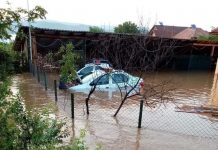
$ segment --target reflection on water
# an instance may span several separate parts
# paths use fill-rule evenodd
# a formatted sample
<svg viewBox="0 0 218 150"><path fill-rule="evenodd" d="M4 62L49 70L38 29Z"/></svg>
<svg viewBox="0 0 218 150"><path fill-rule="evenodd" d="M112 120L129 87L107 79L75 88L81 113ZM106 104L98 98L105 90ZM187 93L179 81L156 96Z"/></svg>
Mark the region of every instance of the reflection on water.
<svg viewBox="0 0 218 150"><path fill-rule="evenodd" d="M207 104L209 99L212 85L213 77L213 73L211 72L163 72L161 73L156 73L154 76L153 74L145 75L145 80L149 82L152 82L159 83L164 80L170 81L172 83L175 88L174 94L175 100L182 102L186 104L191 104L196 105Z"/></svg>
<svg viewBox="0 0 218 150"><path fill-rule="evenodd" d="M24 99L25 103L27 109L38 108L42 107L42 106L47 104L47 103L51 102L51 99L47 94L42 85L38 84L37 80L34 78L32 78L31 74L27 73L22 74L18 75L13 78L14 86L13 88L18 89L19 92L22 98Z"/></svg>
<svg viewBox="0 0 218 150"><path fill-rule="evenodd" d="M207 149L217 149L218 129L218 124L213 120L209 120L203 116L196 114L177 112L175 112L175 105L170 104L153 109L148 107L144 107L142 125L142 129L137 129L138 120L139 102L129 99L124 105L117 117L113 117L114 114L120 103L120 92L112 92L98 91L93 94L89 102L90 115L86 116L85 105L85 99L87 95L83 93L75 93L75 118L72 127L73 136L78 134L78 129L85 128L89 133L86 138L88 145L93 149L96 143L96 142L101 144L104 149L127 149L131 150L146 149L196 149L200 150ZM213 78L213 73L209 72L162 72L160 73L144 73L143 77L146 83L159 83L165 80L171 81L172 85L177 89L173 93L176 101L182 104L199 105L208 104ZM52 90L53 86L53 80L59 77L54 74L48 74L48 82L49 88L47 92L45 91L43 86L37 83L37 80L29 74L23 74L16 77L17 83L22 96L25 100L26 105L30 108L39 107L46 104L49 100L54 100L54 94ZM58 105L69 117L71 116L70 105L70 100L69 93L61 91L58 91Z"/></svg>

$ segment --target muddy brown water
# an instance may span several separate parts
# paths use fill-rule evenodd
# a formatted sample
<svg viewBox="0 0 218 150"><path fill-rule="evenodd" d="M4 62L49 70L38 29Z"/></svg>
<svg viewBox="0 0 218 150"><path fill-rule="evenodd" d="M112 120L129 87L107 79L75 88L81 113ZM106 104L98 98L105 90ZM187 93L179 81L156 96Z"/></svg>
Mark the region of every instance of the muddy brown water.
<svg viewBox="0 0 218 150"><path fill-rule="evenodd" d="M213 72L162 72L160 73L145 73L143 76L145 83L159 83L165 80L170 81L171 85L176 89L172 92L176 103L168 103L164 105L160 105L156 108L144 107L142 122L142 128L138 130L139 101L131 99L125 102L125 103L116 117L112 117L120 104L120 93L111 91L107 92L103 91L98 91L93 94L89 104L90 114L86 114L85 98L88 96L84 93L74 93L75 98L75 119L71 121L71 111L70 92L58 90L58 100L57 104L62 116L68 118L66 121L70 128L71 137L79 135L79 129L87 129L86 141L87 145L92 149L98 144L102 145L102 149L125 149L129 150L164 149L182 149L200 150L209 149L218 149L218 122L216 117L199 114L179 112L174 111L177 106L182 104L198 106L208 104L210 96L213 80ZM44 90L44 84L43 75L41 75L41 80L39 84L37 80L38 78L29 73L25 73L15 76L13 79L14 83L14 89L18 90L23 98L27 109L39 108L46 105L50 102L54 102L54 92L53 88L54 84L54 79L58 79L58 74L47 74L47 80L48 90Z"/></svg>

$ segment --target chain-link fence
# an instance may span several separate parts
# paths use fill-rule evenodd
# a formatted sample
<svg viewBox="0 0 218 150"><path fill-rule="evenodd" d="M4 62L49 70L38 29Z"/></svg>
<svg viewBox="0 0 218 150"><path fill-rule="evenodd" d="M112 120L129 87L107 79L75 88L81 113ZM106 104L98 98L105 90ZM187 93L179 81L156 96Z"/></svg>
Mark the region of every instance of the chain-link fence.
<svg viewBox="0 0 218 150"><path fill-rule="evenodd" d="M74 120L79 121L85 121L87 124L86 128L91 132L91 137L102 142L103 144L107 143L107 149L115 149L113 148L122 149L136 149L134 148L144 149L145 144L148 149L155 149L155 145L162 144L167 148L170 144L172 147L168 149L187 149L187 145L191 146L190 149L218 149L218 119L215 118L202 113L183 112L177 110L178 104L171 102L160 106L156 108L149 107L139 99L131 98L127 99L118 114L114 117L115 113L120 105L121 101L120 93L116 92L95 91L88 102L89 114L87 114L87 107L86 102L87 94L79 93L72 93L67 90L59 90L57 87L57 101L55 97L55 84L54 80L56 80L58 85L59 79L58 74L50 73L46 73L42 70L34 68L33 66L32 73L36 80L46 88L50 97L55 100L59 108L63 109L69 117L72 117L72 101L74 102L73 105ZM144 108L141 111L141 124L140 121L140 102ZM134 143L132 147L126 147L130 141ZM141 129L137 130L140 125ZM113 147L114 144L118 146ZM164 145L162 141L165 141Z"/></svg>

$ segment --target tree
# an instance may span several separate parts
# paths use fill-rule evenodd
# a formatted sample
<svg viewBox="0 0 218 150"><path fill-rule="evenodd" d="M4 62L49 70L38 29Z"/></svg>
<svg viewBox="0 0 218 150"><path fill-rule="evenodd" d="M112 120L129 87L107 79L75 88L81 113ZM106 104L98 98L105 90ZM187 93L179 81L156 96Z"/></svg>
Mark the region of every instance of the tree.
<svg viewBox="0 0 218 150"><path fill-rule="evenodd" d="M21 21L30 21L30 22L35 20L36 19L41 18L39 19L44 19L47 12L45 9L40 6L36 6L31 10L27 11L27 10L22 8L18 8L14 10L13 10L9 7L10 5L8 2L8 8L0 8L0 39L10 39L11 37L11 36L10 32L14 32L16 27L20 25L21 25Z"/></svg>
<svg viewBox="0 0 218 150"><path fill-rule="evenodd" d="M131 22L132 21L126 21L128 22L123 22L125 23L118 25L119 26L115 27L114 32L117 33L139 33L139 30L136 24Z"/></svg>
<svg viewBox="0 0 218 150"><path fill-rule="evenodd" d="M12 34L16 32L17 27L19 27L20 26L22 21L34 21L34 20L39 18L41 19L45 18L45 16L47 12L45 9L40 6L35 6L35 8L31 10L27 11L26 9L21 8L17 8L14 10L13 11L10 7L10 3L6 3L8 4L8 8L0 8L0 41L7 40L11 38ZM20 67L13 67L13 65L17 65L20 63L14 63L20 60L17 59L19 55L14 52L12 46L14 44L10 43L5 43L1 42L0 45L0 56L1 60L0 63L1 69L1 73L4 72L5 77L6 75L6 74L12 71L11 68L13 68L15 69Z"/></svg>
<svg viewBox="0 0 218 150"><path fill-rule="evenodd" d="M105 32L104 29L96 26L93 26L89 27L89 30L90 32L99 33Z"/></svg>

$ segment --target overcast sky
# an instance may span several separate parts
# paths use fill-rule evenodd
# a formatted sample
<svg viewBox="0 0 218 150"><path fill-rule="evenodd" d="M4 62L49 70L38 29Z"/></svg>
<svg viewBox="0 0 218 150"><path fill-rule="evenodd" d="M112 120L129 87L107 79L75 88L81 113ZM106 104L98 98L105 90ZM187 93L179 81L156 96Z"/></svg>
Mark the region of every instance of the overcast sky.
<svg viewBox="0 0 218 150"><path fill-rule="evenodd" d="M210 31L212 27L218 27L218 0L106 0L42 0L29 0L30 9L35 5L40 5L45 8L48 12L46 18L49 20L53 20L62 22L79 23L87 24L92 25L107 25L116 26L126 21L131 21L139 25L140 24L151 27L155 24L159 24L159 22L163 22L164 25L187 26L191 26L193 24L206 30ZM12 3L12 7L16 7L20 6L27 9L27 0L7 0ZM0 0L0 7L5 7L6 0Z"/></svg>

